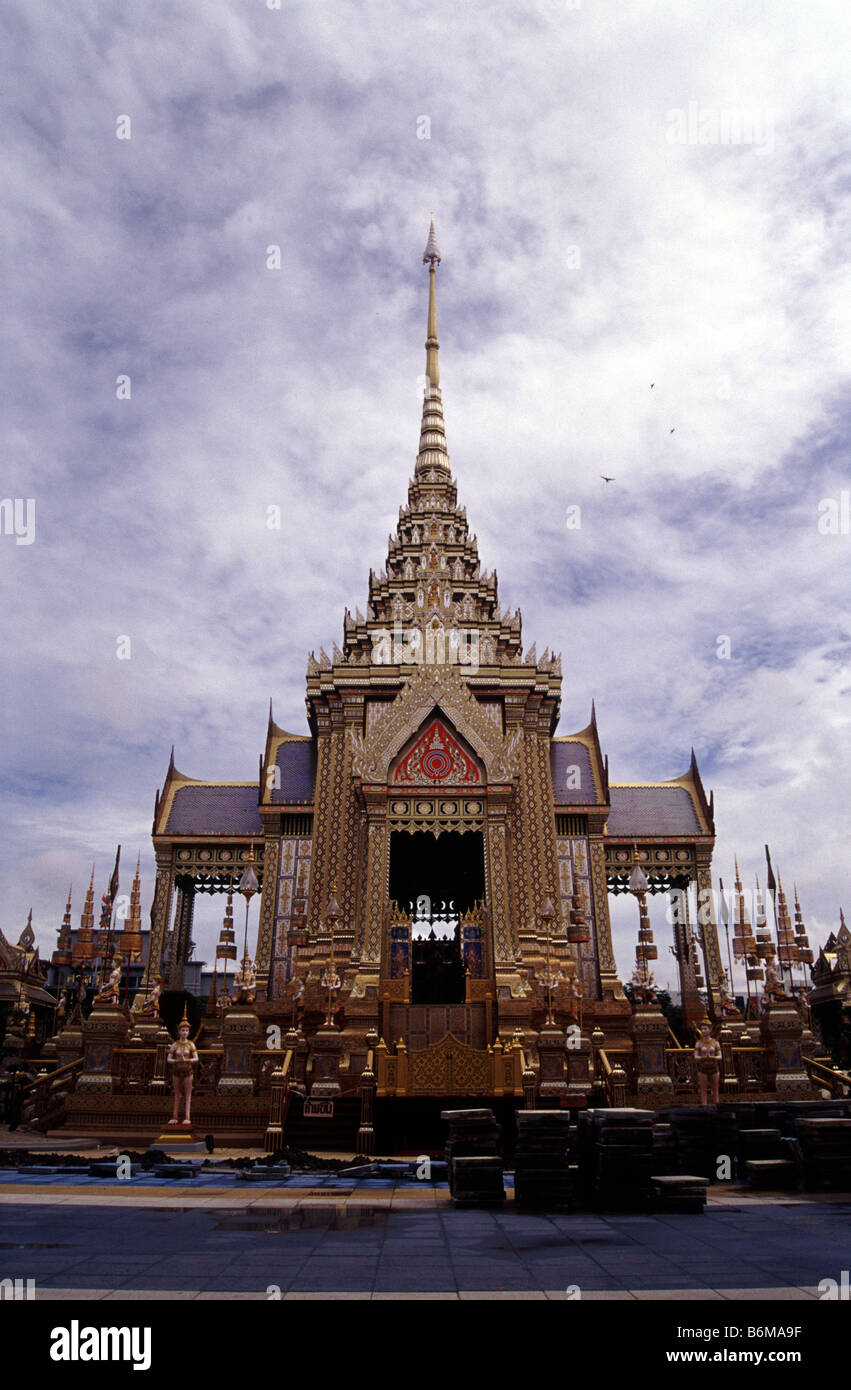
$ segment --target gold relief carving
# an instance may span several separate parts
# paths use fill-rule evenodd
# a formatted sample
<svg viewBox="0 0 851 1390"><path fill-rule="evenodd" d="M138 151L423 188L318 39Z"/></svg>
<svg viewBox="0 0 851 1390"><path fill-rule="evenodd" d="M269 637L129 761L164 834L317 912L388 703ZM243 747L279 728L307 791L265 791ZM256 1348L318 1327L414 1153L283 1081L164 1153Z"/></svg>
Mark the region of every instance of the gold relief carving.
<svg viewBox="0 0 851 1390"><path fill-rule="evenodd" d="M387 837L383 820L371 819L368 828L368 880L367 901L365 907L365 943L364 960L376 964L380 963L381 951L381 927L383 922L384 888Z"/></svg>
<svg viewBox="0 0 851 1390"><path fill-rule="evenodd" d="M460 801L451 801L419 798L415 800L394 799L390 804L390 828L410 831L423 830L439 835L445 830L455 830L463 834L466 830L483 829L482 802L467 802L462 813ZM472 805L476 810L472 815L468 809Z"/></svg>
<svg viewBox="0 0 851 1390"><path fill-rule="evenodd" d="M479 1052L470 1048L448 1032L441 1041L421 1051L409 1055L409 1092L421 1094L457 1094L466 1095L489 1094L491 1089L488 1052Z"/></svg>
<svg viewBox="0 0 851 1390"><path fill-rule="evenodd" d="M509 738L504 738L499 730L482 711L455 666L424 665L406 684L396 697L375 720L366 738L354 730L349 731L353 772L367 782L385 782L391 761L418 730L430 713L438 706L484 764L489 782L505 782L517 776L522 735L519 730Z"/></svg>
<svg viewBox="0 0 851 1390"><path fill-rule="evenodd" d="M394 980L388 977L381 977L379 984L379 996L381 1000L396 1003L410 1003L410 978L408 974Z"/></svg>
<svg viewBox="0 0 851 1390"><path fill-rule="evenodd" d="M328 843L331 796L330 778L331 742L327 732L322 731L318 740L318 761L315 804L318 823L315 830L315 842L317 847L320 872L313 873L309 903L309 920L311 933L315 934L320 928L324 905L322 898L322 881L327 879L327 864L326 855Z"/></svg>
<svg viewBox="0 0 851 1390"><path fill-rule="evenodd" d="M549 753L550 747L548 734L543 730L536 739L536 750L538 770L538 784L540 792L540 836L543 859L543 875L545 880L554 885L556 881L555 818L555 803L553 795Z"/></svg>
<svg viewBox="0 0 851 1390"><path fill-rule="evenodd" d="M707 972L707 984L714 1001L720 999L720 986L724 979L724 973L721 958L716 923L714 919L711 872L709 866L697 868L698 912L698 919Z"/></svg>
<svg viewBox="0 0 851 1390"><path fill-rule="evenodd" d="M489 896L495 958L498 964L503 964L513 959L516 942L511 941L509 937L507 891L507 872L505 826L500 822L490 824L488 828Z"/></svg>
<svg viewBox="0 0 851 1390"><path fill-rule="evenodd" d="M493 997L494 991L494 984L493 980L488 978L482 979L476 979L468 977L466 983L467 1002L471 1003L484 1001L489 995Z"/></svg>
<svg viewBox="0 0 851 1390"><path fill-rule="evenodd" d="M170 867L158 867L157 871L153 910L151 915L152 927L152 938L150 944L151 978L153 978L153 972L161 968L165 939L170 915L173 890L173 871Z"/></svg>
<svg viewBox="0 0 851 1390"><path fill-rule="evenodd" d="M258 945L256 954L255 967L258 972L267 972L271 961L274 930L278 873L279 840L266 841L264 861L265 870L261 900L260 924L258 930Z"/></svg>
<svg viewBox="0 0 851 1390"><path fill-rule="evenodd" d="M591 840L589 848L591 864L591 875L598 957L601 972L616 974L616 967L611 936L611 928L609 919L604 847L600 840Z"/></svg>

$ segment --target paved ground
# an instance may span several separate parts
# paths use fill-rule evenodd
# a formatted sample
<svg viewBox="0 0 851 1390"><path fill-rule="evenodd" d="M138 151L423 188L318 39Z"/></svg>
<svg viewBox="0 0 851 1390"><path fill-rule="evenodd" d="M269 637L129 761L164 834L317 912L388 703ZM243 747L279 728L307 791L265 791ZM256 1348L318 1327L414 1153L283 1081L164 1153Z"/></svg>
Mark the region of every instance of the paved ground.
<svg viewBox="0 0 851 1390"><path fill-rule="evenodd" d="M515 1211L510 1198L503 1210L455 1210L445 1188L362 1183L347 1191L311 1178L300 1189L223 1189L205 1181L189 1190L161 1184L116 1194L116 1185L15 1180L0 1186L0 1277L34 1278L37 1297L267 1298L269 1286L278 1286L281 1298L490 1297L565 1298L568 1286L578 1286L583 1298L818 1299L818 1282L851 1268L851 1198L812 1200L715 1197L704 1215L532 1214Z"/></svg>

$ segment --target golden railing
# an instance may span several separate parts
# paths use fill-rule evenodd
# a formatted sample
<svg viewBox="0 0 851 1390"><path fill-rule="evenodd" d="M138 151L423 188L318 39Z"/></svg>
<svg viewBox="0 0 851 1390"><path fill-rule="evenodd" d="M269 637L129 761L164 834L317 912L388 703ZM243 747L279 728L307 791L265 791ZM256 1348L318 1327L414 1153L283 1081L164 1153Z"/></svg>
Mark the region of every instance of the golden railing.
<svg viewBox="0 0 851 1390"><path fill-rule="evenodd" d="M473 1049L449 1032L439 1042L410 1054L404 1041L400 1040L392 1052L382 1038L375 1050L377 1093L379 1097L418 1095L524 1095L524 1055L522 1046L516 1038L504 1044L499 1038L485 1050Z"/></svg>
<svg viewBox="0 0 851 1390"><path fill-rule="evenodd" d="M23 1126L37 1125L49 1110L51 1097L67 1083L71 1083L68 1089L73 1089L73 1083L85 1060L81 1057L39 1075L23 1092L21 1115Z"/></svg>
<svg viewBox="0 0 851 1390"><path fill-rule="evenodd" d="M831 1059L811 1058L803 1057L802 1062L810 1080L815 1084L829 1089L832 1095L842 1095L846 1088L851 1088L851 1075L842 1071L838 1068L827 1064Z"/></svg>

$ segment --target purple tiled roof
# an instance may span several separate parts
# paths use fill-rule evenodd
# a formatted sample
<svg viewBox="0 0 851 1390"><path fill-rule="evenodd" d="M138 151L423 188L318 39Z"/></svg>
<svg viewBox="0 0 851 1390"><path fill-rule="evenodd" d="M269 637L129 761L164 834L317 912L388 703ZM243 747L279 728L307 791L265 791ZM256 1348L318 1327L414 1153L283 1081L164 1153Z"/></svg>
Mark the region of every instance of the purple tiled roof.
<svg viewBox="0 0 851 1390"><path fill-rule="evenodd" d="M608 820L608 834L627 837L641 835L683 835L703 832L690 796L685 788L673 786L639 787L610 785L611 811Z"/></svg>
<svg viewBox="0 0 851 1390"><path fill-rule="evenodd" d="M599 800L594 783L589 752L584 743L571 741L559 742L553 741L550 746L550 759L554 798L556 805L577 804L597 804ZM576 782L577 778L574 769L579 768L579 786L569 785Z"/></svg>
<svg viewBox="0 0 851 1390"><path fill-rule="evenodd" d="M315 755L313 739L307 739L282 742L277 752L276 762L280 772L280 787L272 790L271 799L274 804L288 803L312 803L314 798L315 772Z"/></svg>
<svg viewBox="0 0 851 1390"><path fill-rule="evenodd" d="M246 786L216 785L185 785L176 791L165 830L166 834L202 835L229 834L261 835L262 827L258 809L258 787L256 783Z"/></svg>

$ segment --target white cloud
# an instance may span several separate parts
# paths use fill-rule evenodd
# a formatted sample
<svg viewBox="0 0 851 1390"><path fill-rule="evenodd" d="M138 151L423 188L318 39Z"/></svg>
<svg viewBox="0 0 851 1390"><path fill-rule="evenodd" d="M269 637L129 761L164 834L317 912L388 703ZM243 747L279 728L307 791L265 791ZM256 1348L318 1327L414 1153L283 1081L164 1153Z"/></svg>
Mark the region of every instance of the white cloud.
<svg viewBox="0 0 851 1390"><path fill-rule="evenodd" d="M846 6L774 4L448 6L403 16L384 0L180 12L154 3L144 17L106 15L92 1L47 16L22 5L9 13L5 228L18 252L5 315L15 345L2 495L37 497L37 543L0 549L13 600L5 609L4 764L8 828L3 859L4 928L13 931L32 899L42 947L51 947L69 877L81 885L93 856L105 882L115 841L146 849L151 804L174 740L179 767L194 776L253 778L271 693L278 722L303 730L305 651L340 640L343 607L364 604L368 566L379 568L416 452L426 297L420 256L432 207L442 247L439 311L449 448L485 567L499 569L501 602L523 607L527 640L565 650L564 730L584 726L593 693L614 780L678 775L694 743L707 783L716 787L721 868L736 849L754 871L765 839L800 888L807 918L825 934L848 899L848 537L818 535L817 502L850 485L842 408L849 334L848 268ZM773 114L773 148L670 144L667 114L693 103ZM581 503L583 530L566 533L564 511ZM118 373L133 377L132 401L115 400ZM282 531L265 529L268 504L283 505ZM717 634L732 635L732 661L715 659ZM115 140L115 118L130 113L132 140ZM132 636L132 660L115 660L116 637ZM282 246L282 271L264 268L270 243ZM431 117L431 139L417 140L419 115Z"/></svg>

